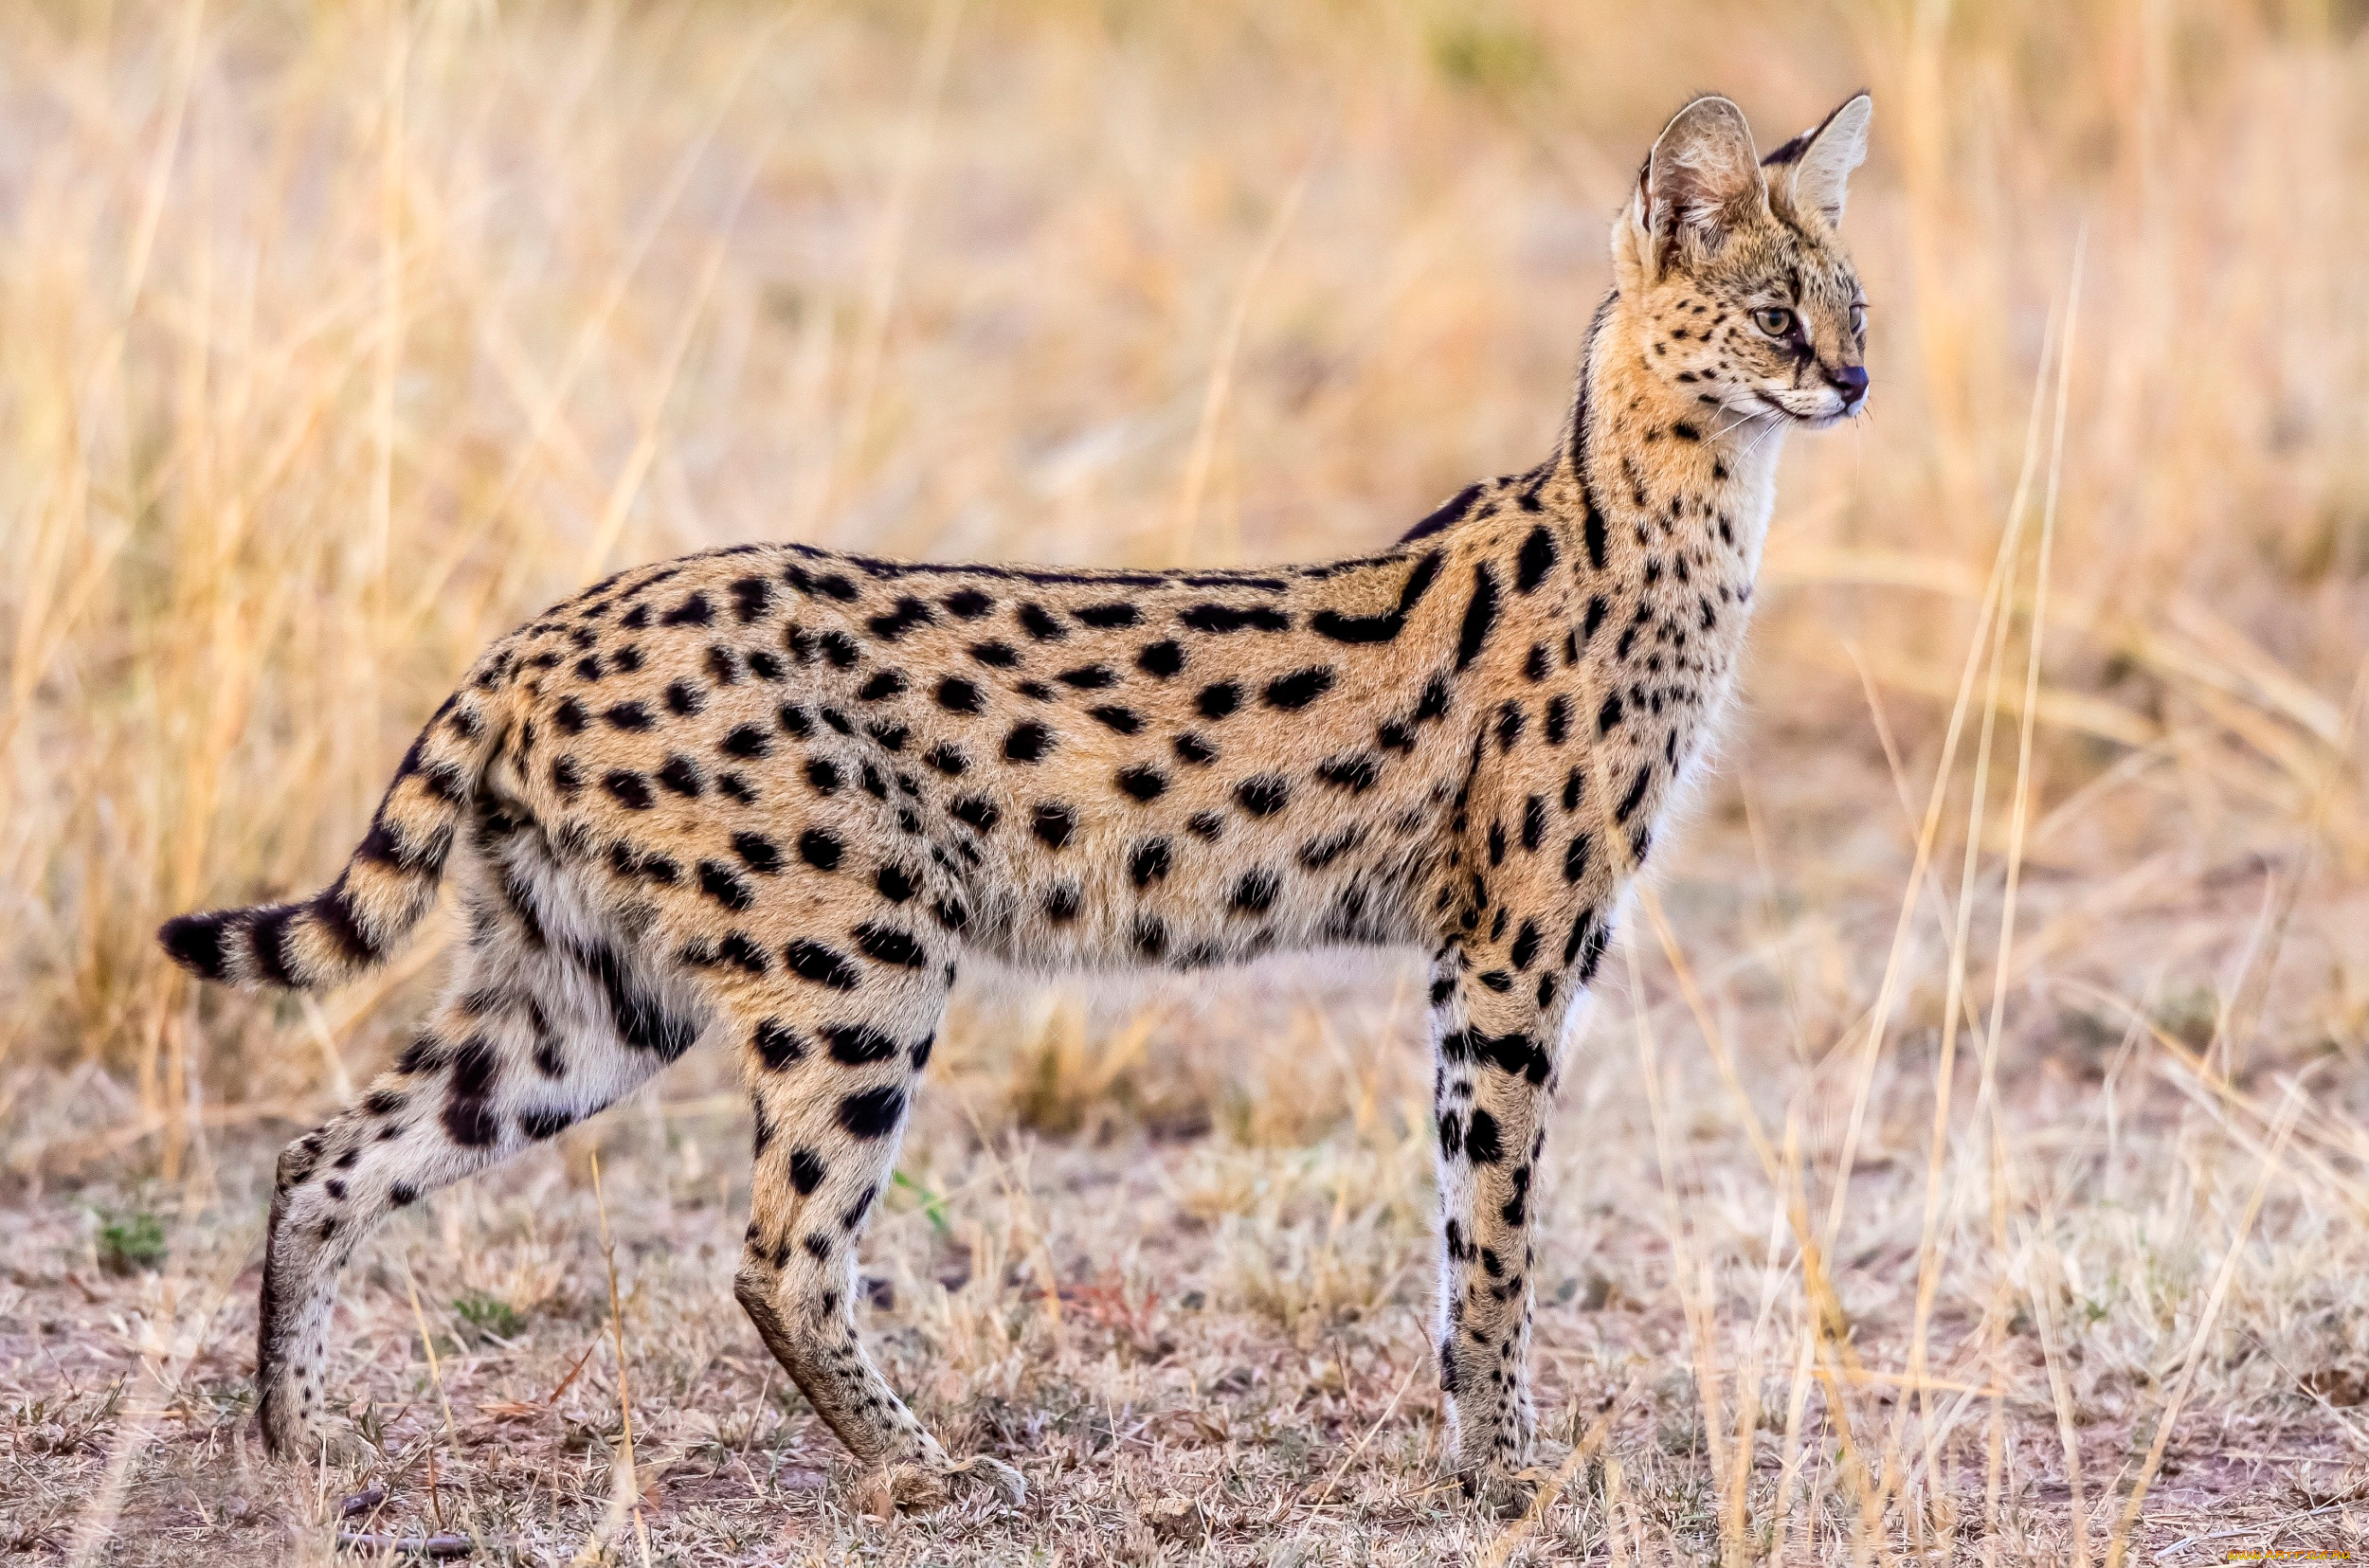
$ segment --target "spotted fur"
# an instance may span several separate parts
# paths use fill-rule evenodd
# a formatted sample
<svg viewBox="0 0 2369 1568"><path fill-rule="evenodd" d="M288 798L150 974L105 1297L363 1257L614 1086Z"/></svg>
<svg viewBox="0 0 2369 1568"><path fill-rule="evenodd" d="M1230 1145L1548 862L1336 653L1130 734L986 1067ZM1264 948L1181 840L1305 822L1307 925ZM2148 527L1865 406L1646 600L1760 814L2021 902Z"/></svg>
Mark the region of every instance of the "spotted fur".
<svg viewBox="0 0 2369 1568"><path fill-rule="evenodd" d="M160 933L172 958L208 980L309 988L337 984L389 957L455 874L471 932L451 989L415 1042L358 1103L280 1156L259 1335L262 1428L275 1452L303 1453L321 1410L325 1332L337 1269L386 1214L599 1112L706 1037L739 1054L755 1108L754 1197L736 1291L766 1343L851 1451L926 1502L959 1473L866 1357L854 1329L852 1266L965 955L1046 967L1195 969L1329 944L1415 946L1429 951L1442 1217L1438 1352L1466 1482L1501 1502L1526 1454L1535 1176L1562 1052L1659 823L1706 752L1744 640L1782 430L1851 413L1863 395L1859 291L1834 232L1868 122L1864 96L1760 165L1739 111L1716 97L1690 104L1662 135L1612 236L1617 286L1595 319L1564 439L1538 468L1468 488L1383 553L1313 566L1236 570L1085 570L893 562L791 544L748 545L619 573L496 643L410 748L352 862L308 902L179 917Z"/></svg>

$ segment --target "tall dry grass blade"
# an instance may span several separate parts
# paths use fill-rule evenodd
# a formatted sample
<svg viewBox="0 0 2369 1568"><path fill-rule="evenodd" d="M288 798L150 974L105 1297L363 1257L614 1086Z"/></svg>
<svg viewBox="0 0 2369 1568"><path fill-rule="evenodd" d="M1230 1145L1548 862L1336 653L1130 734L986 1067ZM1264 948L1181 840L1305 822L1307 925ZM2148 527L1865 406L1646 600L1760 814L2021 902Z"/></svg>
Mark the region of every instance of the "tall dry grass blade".
<svg viewBox="0 0 2369 1568"><path fill-rule="evenodd" d="M1971 953L1971 927L1988 796L1991 756L2000 694L2009 616L1997 617L1985 658L1988 670L1983 716L1969 792L1964 849L1955 920L1949 931L1941 1042L1934 1072L1934 1102L1925 1177L1925 1199L1919 1232L1917 1285L1908 1346L1908 1371L1914 1380L1926 1376L1932 1313L1941 1280L1940 1238L1958 1038ZM2021 464L2008 511L2006 534L2017 537L2037 466L2038 436L2048 377L2055 355L2056 317L2053 312L2035 366ZM1912 1401L1904 1398L1896 1413L1885 1457L1888 1477L1895 1473ZM1920 1395L1926 1469L1938 1467L1940 1438L1929 1401ZM2032 705L2026 703L2027 732ZM1914 1503L1903 1495L1904 1508Z"/></svg>
<svg viewBox="0 0 2369 1568"><path fill-rule="evenodd" d="M460 1437L441 1369L441 1360L422 1305L407 1255L399 1253L408 1306L427 1362L443 1425L443 1440L451 1445L457 1459L460 1452ZM427 1455L430 1506L439 1531L446 1529L436 1475L435 1438L431 1437ZM473 1524L483 1518L466 1467L461 1467L462 1485Z"/></svg>
<svg viewBox="0 0 2369 1568"><path fill-rule="evenodd" d="M1645 992L1635 943L1623 943L1638 1067L1646 1096L1663 1197L1663 1229L1671 1253L1673 1288L1684 1313L1696 1398L1701 1407L1707 1456L1711 1473L1727 1493L1734 1478L1727 1461L1728 1432L1726 1425L1717 1354L1714 1292L1688 1215L1679 1198L1680 1179L1650 1009L1641 1004ZM1722 1561L1732 1563L1741 1559L1742 1497L1723 1495L1721 1512Z"/></svg>
<svg viewBox="0 0 2369 1568"><path fill-rule="evenodd" d="M682 310L671 342L643 408L633 447L620 467L588 544L578 575L585 579L601 575L624 529L631 510L656 460L664 430L663 416L729 252L733 223L729 219L710 246L706 261ZM761 156L748 169L732 210L736 217L762 164Z"/></svg>
<svg viewBox="0 0 2369 1568"><path fill-rule="evenodd" d="M903 274L914 206L933 150L957 35L967 0L935 0L922 45L919 77L908 113L901 148L865 279L863 314L851 371L845 425L830 484L823 494L826 514L851 469L862 461Z"/></svg>
<svg viewBox="0 0 2369 1568"><path fill-rule="evenodd" d="M2067 293L2048 473L2034 575L2034 608L2025 653L2025 697L2018 734L2017 769L2013 798L1980 1098L1989 1104L1995 1241L2003 1238L2009 1157L2004 1121L1995 1092L1998 1045L2003 1034L2030 808L2034 732L2044 650L2043 640L2060 498L2071 373L2078 330L2087 228L2076 237ZM2043 1289L2028 1291L2040 1330L2041 1345L2065 1457L2077 1568L2086 1568L2090 1559L2079 1447L2053 1327L2053 1304Z"/></svg>
<svg viewBox="0 0 2369 1568"><path fill-rule="evenodd" d="M1170 556L1178 564L1193 564L1203 503L1231 393L1243 337L1257 291L1296 218L1316 167L1318 154L1311 154L1277 207L1239 283L1206 378L1203 401L1178 501Z"/></svg>
<svg viewBox="0 0 2369 1568"><path fill-rule="evenodd" d="M2270 1145L2263 1153L2257 1177L2232 1236L2161 1410L2141 1470L2109 1538L2105 1568L2123 1568L2148 1491L2161 1468L2174 1430L2189 1397L2196 1376L2228 1298L2241 1256L2264 1204L2272 1178L2280 1172L2282 1157L2303 1104L2300 1085L2290 1085L2272 1127Z"/></svg>
<svg viewBox="0 0 2369 1568"><path fill-rule="evenodd" d="M211 1278L208 1280L202 1305L187 1327L180 1327L178 1350L136 1367L148 1393L133 1403L127 1418L118 1424L102 1470L87 1491L88 1501L77 1512L65 1554L68 1568L88 1568L117 1555L118 1523L135 1472L170 1411L191 1364L208 1347L214 1319L261 1242L260 1231L244 1235L242 1244L226 1248Z"/></svg>
<svg viewBox="0 0 2369 1568"><path fill-rule="evenodd" d="M599 1220L601 1248L606 1278L612 1343L617 1361L621 1433L613 1462L615 1469L610 1505L601 1524L589 1535L571 1560L576 1568L588 1568L606 1556L606 1542L627 1518L631 1519L643 1568L649 1568L652 1559L648 1526L642 1511L627 1375L627 1355L623 1334L622 1306L598 1152L589 1152L589 1165Z"/></svg>
<svg viewBox="0 0 2369 1568"><path fill-rule="evenodd" d="M1605 1405L1554 1471L1539 1488L1522 1516L1500 1531L1480 1559L1486 1568L1502 1568L1513 1551L1537 1528L1547 1511L1567 1487L1573 1475L1601 1450L1618 1419L1635 1403L1642 1385L1634 1379L1621 1394Z"/></svg>

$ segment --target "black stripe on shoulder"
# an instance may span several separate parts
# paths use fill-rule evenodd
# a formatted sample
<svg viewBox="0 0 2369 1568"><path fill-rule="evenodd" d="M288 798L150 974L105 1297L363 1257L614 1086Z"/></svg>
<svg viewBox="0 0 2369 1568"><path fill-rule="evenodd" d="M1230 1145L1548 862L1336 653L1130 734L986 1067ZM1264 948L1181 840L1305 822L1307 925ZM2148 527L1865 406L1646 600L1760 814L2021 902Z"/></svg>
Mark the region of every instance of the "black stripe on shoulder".
<svg viewBox="0 0 2369 1568"><path fill-rule="evenodd" d="M1472 512L1487 489L1487 481L1479 481L1469 485L1401 536L1402 544L1430 536L1460 522Z"/></svg>

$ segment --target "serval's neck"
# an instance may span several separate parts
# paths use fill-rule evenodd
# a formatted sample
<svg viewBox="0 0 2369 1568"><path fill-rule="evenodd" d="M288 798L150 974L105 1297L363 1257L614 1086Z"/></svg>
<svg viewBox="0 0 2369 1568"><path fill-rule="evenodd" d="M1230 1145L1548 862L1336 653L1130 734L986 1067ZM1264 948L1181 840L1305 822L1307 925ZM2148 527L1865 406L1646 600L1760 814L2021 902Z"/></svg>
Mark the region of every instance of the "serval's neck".
<svg viewBox="0 0 2369 1568"><path fill-rule="evenodd" d="M1646 363L1654 332L1617 292L1606 298L1592 322L1573 406L1556 462L1582 484L1617 539L1650 553L1698 540L1745 566L1747 580L1756 568L1774 499L1776 475L1786 422L1771 413L1732 410L1719 406L1708 394L1665 379Z"/></svg>
<svg viewBox="0 0 2369 1568"><path fill-rule="evenodd" d="M1774 415L1734 412L1655 372L1647 362L1654 333L1617 292L1599 308L1591 327L1571 412L1545 490L1555 498L1567 557L1585 564L1581 611L1601 591L1670 613L1705 658L1686 662L1723 684L1740 646L1773 503L1776 475L1786 422Z"/></svg>

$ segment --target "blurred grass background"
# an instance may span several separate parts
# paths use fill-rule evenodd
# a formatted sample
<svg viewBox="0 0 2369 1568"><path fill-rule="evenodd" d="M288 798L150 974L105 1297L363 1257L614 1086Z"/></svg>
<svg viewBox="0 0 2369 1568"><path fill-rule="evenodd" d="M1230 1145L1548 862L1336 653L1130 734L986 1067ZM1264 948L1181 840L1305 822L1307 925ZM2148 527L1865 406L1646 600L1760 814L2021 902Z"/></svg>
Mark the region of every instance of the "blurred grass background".
<svg viewBox="0 0 2369 1568"><path fill-rule="evenodd" d="M1696 89L1737 97L1767 148L1866 85L1878 108L1846 227L1872 301L1870 417L1791 443L1735 741L1660 882L1673 950L1640 921L1568 1101L1629 1120L1632 1194L1603 1175L1563 1206L1576 1253L1685 1192L1748 1237L1789 1201L1837 1252L1746 1268L1740 1307L1675 1262L1669 1289L1706 1325L1784 1299L1826 1354L1849 1341L1819 1269L1858 1280L1862 1349L1962 1289L1972 1345L2085 1300L2159 1407L2226 1250L2276 1233L2229 1315L2259 1326L2360 1314L2307 1282L2369 1212L2359 1112L2369 1106L2369 810L2359 731L2369 624L2369 10L2351 0L1376 5L815 0L807 5L18 5L0 26L0 1154L18 1183L94 1170L180 1176L208 1140L315 1116L386 1058L435 971L432 941L381 980L316 1003L194 994L150 942L165 913L311 889L335 874L410 735L483 641L614 567L745 538L797 538L883 552L1124 565L1280 560L1372 551L1468 479L1532 463L1554 438L1582 329L1608 280L1604 233L1655 130ZM1061 1143L1216 1138L1175 1201L1245 1247L1242 1294L1282 1321L1386 1297L1422 1242L1421 1063L1400 969L1359 963L1185 989L967 988L939 1076L963 1090L966 1137L1022 1128ZM2173 1087L2128 1145L2116 1085L2134 1050ZM2132 1264L2130 1297L2079 1284L2084 1245ZM2281 1174L2260 1234L2236 1225L2257 1158ZM1378 1228L1353 1268L1335 1248L1352 1191ZM2071 1428L2081 1399L2053 1359L2026 1370ZM1245 1155L1346 1140L1290 1181ZM1277 1250L1278 1214L1330 1204L1332 1220ZM1573 1276L1581 1307L1620 1303L1619 1270ZM1747 1147L1752 1116L1785 1148L1781 1174Z"/></svg>
<svg viewBox="0 0 2369 1568"><path fill-rule="evenodd" d="M1714 85L1745 101L1770 145L1864 82L1880 104L1874 160L1857 181L1849 229L1874 304L1872 419L1793 444L1751 695L1764 725L1865 735L1854 655L1879 687L1945 697L2016 475L2038 354L2087 235L2055 576L2047 788L2066 794L2134 748L2161 755L2146 826L2247 839L2292 825L2328 765L2369 630L2369 349L2357 261L2369 218L2359 9L2320 5L2071 5L1156 7L1047 3L957 7L27 7L11 13L0 96L0 540L8 678L0 828L6 1067L90 1061L130 1076L148 1113L203 1095L204 1057L258 1090L320 1067L300 1028L190 1031L188 995L146 940L163 912L313 886L342 857L410 730L484 640L615 566L743 538L793 537L903 553L1129 564L1295 558L1371 550L1468 478L1527 465L1550 441L1583 323L1605 283L1603 229L1656 125L1689 91ZM2348 790L2331 822L2358 870L2360 799Z"/></svg>

